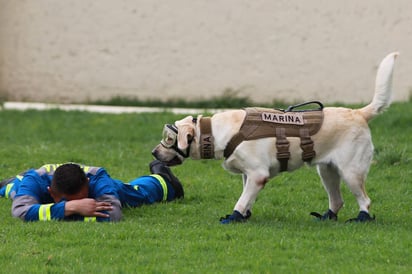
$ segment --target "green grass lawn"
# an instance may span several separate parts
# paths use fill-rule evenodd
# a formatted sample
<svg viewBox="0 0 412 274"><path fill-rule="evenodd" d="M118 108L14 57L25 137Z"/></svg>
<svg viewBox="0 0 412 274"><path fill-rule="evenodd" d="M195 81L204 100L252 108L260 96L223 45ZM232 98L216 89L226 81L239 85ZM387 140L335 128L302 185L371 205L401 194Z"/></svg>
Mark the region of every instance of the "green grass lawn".
<svg viewBox="0 0 412 274"><path fill-rule="evenodd" d="M308 214L312 211L325 211L328 206L327 197L314 168L305 167L293 173L285 173L270 181L258 197L251 220L245 224L221 225L218 220L222 216L231 213L242 189L241 176L226 173L221 167L221 161L210 160L188 161L172 169L185 185L185 200L124 210L124 221L116 223L47 222L25 223L11 216L11 200L0 199L0 272L7 273L410 273L412 266L412 215L411 170L412 102L393 104L389 110L371 122L371 126L376 153L368 178L367 189L372 202L371 213L376 215L376 222L364 224L344 222L358 214L358 207L354 198L343 183L342 189L346 204L340 213L338 222L317 222ZM138 176L149 174L148 165L152 158L150 151L160 141L162 126L184 116L167 113L110 115L52 110L41 112L0 111L0 178L6 178L30 167L38 167L46 163L58 163L71 161L106 167L112 177L128 181Z"/></svg>

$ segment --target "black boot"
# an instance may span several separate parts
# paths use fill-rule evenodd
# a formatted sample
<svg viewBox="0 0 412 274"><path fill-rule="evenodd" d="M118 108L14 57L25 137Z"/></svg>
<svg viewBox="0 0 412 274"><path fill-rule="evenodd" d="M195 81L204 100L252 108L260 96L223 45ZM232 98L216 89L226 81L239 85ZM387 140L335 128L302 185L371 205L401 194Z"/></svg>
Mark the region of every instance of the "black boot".
<svg viewBox="0 0 412 274"><path fill-rule="evenodd" d="M183 198L184 196L184 191L183 187L181 183L173 174L168 166L164 163L158 160L155 160L150 163L149 167L152 174L157 174L163 177L167 182L171 184L175 192L175 198Z"/></svg>

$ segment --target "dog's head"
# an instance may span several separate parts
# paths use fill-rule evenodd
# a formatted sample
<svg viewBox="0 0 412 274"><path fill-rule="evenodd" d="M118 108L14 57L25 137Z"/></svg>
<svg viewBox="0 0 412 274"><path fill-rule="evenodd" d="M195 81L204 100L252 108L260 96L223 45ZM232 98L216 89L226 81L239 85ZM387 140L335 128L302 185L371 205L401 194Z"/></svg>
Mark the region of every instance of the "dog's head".
<svg viewBox="0 0 412 274"><path fill-rule="evenodd" d="M152 150L152 154L156 159L161 161L165 163L169 166L179 165L183 163L184 160L190 156L191 152L190 150L192 142L195 140L196 124L196 120L192 116L188 116L183 119L175 122L175 124L168 124L164 125L163 131L163 135L162 139L158 145Z"/></svg>

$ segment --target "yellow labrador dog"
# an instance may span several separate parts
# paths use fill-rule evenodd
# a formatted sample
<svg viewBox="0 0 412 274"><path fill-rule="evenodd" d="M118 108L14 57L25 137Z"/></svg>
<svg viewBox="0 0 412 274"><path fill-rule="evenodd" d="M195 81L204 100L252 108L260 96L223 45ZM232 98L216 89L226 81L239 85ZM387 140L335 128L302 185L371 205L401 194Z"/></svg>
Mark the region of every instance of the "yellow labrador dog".
<svg viewBox="0 0 412 274"><path fill-rule="evenodd" d="M337 215L343 204L343 200L340 190L340 181L344 181L356 198L360 211L357 217L349 220L362 222L373 220L369 213L371 201L365 190L365 181L373 156L373 146L368 122L383 111L390 105L391 95L391 85L394 62L398 53L394 52L386 56L382 61L378 69L376 79L375 92L372 102L366 106L358 109L352 109L337 107L320 108L315 112L320 113L320 119L319 129L312 134L287 135L285 129L273 129L276 133L274 137L266 135L262 138L250 139L241 138L233 142L238 136L246 117L246 110L231 110L217 113L210 117L204 117L200 115L196 118L189 116L172 124L165 125L161 143L154 148L152 153L155 158L171 166L181 164L186 158L199 159L205 158L225 159L223 165L226 170L243 175L243 191L234 208L233 213L221 218L221 223L243 222L251 216L251 209L259 193L264 187L268 180L276 175L281 171L292 171L303 165L305 161L317 166L317 170L319 174L329 198L329 208L324 214L310 213L321 220L337 220ZM297 128L305 123L305 115L313 113L309 111L291 112L285 111L279 114L266 113L258 115L265 116L268 123L284 126L290 124ZM309 142L309 146L303 147L303 139ZM306 131L297 130L302 133Z"/></svg>

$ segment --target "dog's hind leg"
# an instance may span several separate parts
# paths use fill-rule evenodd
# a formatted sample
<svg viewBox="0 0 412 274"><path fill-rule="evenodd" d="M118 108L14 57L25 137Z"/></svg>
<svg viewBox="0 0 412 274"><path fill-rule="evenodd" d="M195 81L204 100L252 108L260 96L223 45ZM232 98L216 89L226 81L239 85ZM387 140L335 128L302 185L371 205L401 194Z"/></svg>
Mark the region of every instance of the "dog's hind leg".
<svg viewBox="0 0 412 274"><path fill-rule="evenodd" d="M367 171L361 171L354 167L354 170L350 170L346 171L343 175L344 180L355 197L358 203L360 211L358 217L348 220L349 222L354 221L361 222L370 221L376 218L369 215L369 209L371 201L366 192L365 187L365 183L366 179Z"/></svg>
<svg viewBox="0 0 412 274"><path fill-rule="evenodd" d="M329 209L333 211L336 215L343 205L343 199L341 194L340 187L341 178L338 171L334 165L330 164L326 165L322 164L318 165L317 169L320 176L325 189L327 191L329 200Z"/></svg>
<svg viewBox="0 0 412 274"><path fill-rule="evenodd" d="M365 188L365 184L370 165L372 161L373 155L373 146L370 140L370 134L368 131L365 139L363 140L368 140L369 142L362 146L357 146L353 153L349 154L351 157L346 158L342 157L340 159L340 167L345 167L339 169L341 176L343 180L347 185L352 193L355 197L359 206L359 215L355 218L348 220L349 221L356 221L361 222L373 220L375 219L369 215L369 209L371 201L366 192ZM357 139L362 140L361 137Z"/></svg>
<svg viewBox="0 0 412 274"><path fill-rule="evenodd" d="M337 220L337 215L339 211L343 205L343 201L340 189L340 184L341 178L337 169L334 165L330 164L318 164L317 169L318 173L322 181L323 185L325 189L328 194L329 202L329 210L322 215L316 212L313 212L310 214L322 220L326 220L330 219L333 220Z"/></svg>

